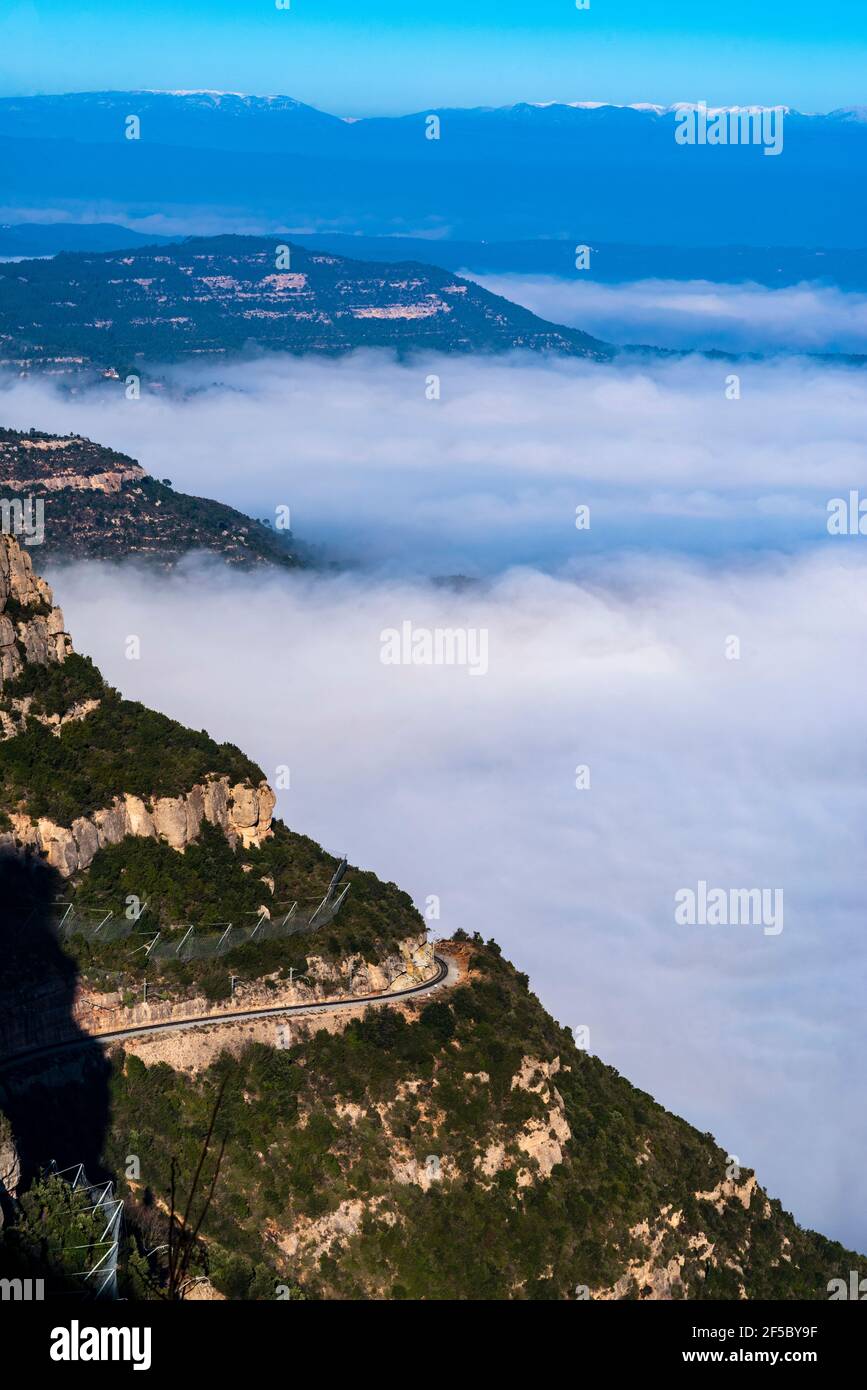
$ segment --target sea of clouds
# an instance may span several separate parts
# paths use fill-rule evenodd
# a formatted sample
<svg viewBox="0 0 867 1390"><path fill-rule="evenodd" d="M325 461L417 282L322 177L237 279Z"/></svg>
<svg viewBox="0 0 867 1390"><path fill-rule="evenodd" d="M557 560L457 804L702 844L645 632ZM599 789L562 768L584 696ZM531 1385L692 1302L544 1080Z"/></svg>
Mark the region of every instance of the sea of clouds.
<svg viewBox="0 0 867 1390"><path fill-rule="evenodd" d="M128 568L80 566L53 576L76 642L124 692L245 748L274 780L278 767L291 769L277 809L289 824L406 888L422 908L432 894L440 899L439 935L460 927L496 938L560 1021L590 1029L590 1048L665 1104L716 1136L805 1222L863 1249L867 1244L863 1086L867 782L867 561L827 553L720 568L661 557L623 559L592 579L517 569L460 593L407 578L234 575L211 563L159 581ZM674 894L703 880L720 888L782 888L785 914L780 935L755 926L681 926L674 918ZM488 673L475 678L466 667L383 665L382 632L410 620L415 628L464 627L488 632ZM141 659L126 660L126 638L141 640ZM589 768L589 789L576 787L577 768ZM727 657L731 636L740 640L740 659Z"/></svg>
<svg viewBox="0 0 867 1390"><path fill-rule="evenodd" d="M297 535L328 545L337 556L404 571L490 574L515 561L547 569L626 546L705 553L795 548L826 536L827 501L860 484L867 423L867 374L857 367L828 367L806 358L734 363L695 357L674 361L640 359L608 367L575 359L432 357L399 364L384 354L362 353L337 361L265 357L236 365L175 369L161 381L144 376L140 400L127 400L120 384L74 395L35 377L0 391L0 416L8 425L79 431L130 454L157 477L169 477L178 489L219 498L257 516L274 518L277 506L289 506ZM590 528L576 533L577 506L590 506Z"/></svg>
<svg viewBox="0 0 867 1390"><path fill-rule="evenodd" d="M732 364L698 358L601 365L528 359L434 358L398 363L379 353L330 362L276 358L170 372L131 402L114 386L72 395L44 381L21 379L0 392L0 417L9 425L82 432L131 454L178 489L217 497L261 517L289 504L297 534L354 565L341 573L244 575L198 559L157 580L134 565L55 567L52 577L76 642L124 692L245 748L273 779L279 766L292 770L278 809L289 824L407 888L420 906L438 896L443 935L458 927L496 937L561 1022L590 1028L590 1049L725 1145L805 1224L867 1249L863 1084L864 830L867 807L867 538L828 535L825 504L863 478L867 380L858 370L797 359ZM786 925L775 937L756 927L678 926L674 894L701 881L727 888L783 888ZM382 664L382 632L408 621L418 628L463 628L488 634L488 670ZM459 572L477 582L443 587L430 577ZM577 505L590 505L590 530L575 530ZM126 637L141 638L141 660L126 660ZM589 767L590 788L576 788L577 767ZM740 375L740 399L726 393L730 373Z"/></svg>
<svg viewBox="0 0 867 1390"><path fill-rule="evenodd" d="M812 281L772 290L751 282L724 284L702 281L654 279L620 284L603 284L577 271L574 279L514 274L480 276L465 270L464 274L493 292L521 304L547 319L577 327L614 344L647 344L670 349L758 352L864 353L867 349L867 295Z"/></svg>

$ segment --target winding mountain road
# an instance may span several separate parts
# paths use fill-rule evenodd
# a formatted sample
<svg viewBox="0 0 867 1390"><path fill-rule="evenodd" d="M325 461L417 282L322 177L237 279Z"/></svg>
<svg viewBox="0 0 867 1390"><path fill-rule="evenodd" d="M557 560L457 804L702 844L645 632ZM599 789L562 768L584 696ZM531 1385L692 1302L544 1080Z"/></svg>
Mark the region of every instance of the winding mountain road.
<svg viewBox="0 0 867 1390"><path fill-rule="evenodd" d="M306 1015L329 1012L365 1004L384 1004L407 997L428 993L457 981L458 974L455 966L443 958L436 956L437 973L429 980L401 990L363 995L353 995L306 1004L270 1006L146 1024L108 1033L88 1035L92 1041L113 1042L128 1037L181 1030L253 1018Z"/></svg>
<svg viewBox="0 0 867 1390"><path fill-rule="evenodd" d="M83 1033L78 1037L49 1044L20 1053L0 1062L0 1071L15 1064L98 1043L108 1044L130 1038L211 1026L257 1018L315 1015L366 1005L382 1005L409 997L427 994L456 984L461 976L455 961L435 956L437 971L430 979L403 989L364 995L354 995L302 1004L286 1004L217 1013L136 1025L129 1028L103 1033Z"/></svg>

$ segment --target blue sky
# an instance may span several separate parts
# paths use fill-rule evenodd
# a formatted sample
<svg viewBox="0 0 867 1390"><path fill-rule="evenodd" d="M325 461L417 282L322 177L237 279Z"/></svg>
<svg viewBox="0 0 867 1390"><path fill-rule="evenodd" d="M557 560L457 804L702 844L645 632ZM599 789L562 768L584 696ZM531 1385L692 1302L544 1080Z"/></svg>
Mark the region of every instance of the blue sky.
<svg viewBox="0 0 867 1390"><path fill-rule="evenodd" d="M703 98L712 103L760 101L819 111L867 101L867 8L848 0L770 0L737 0L701 5L689 0L593 0L588 11L579 11L569 0L437 0L434 5L385 0L292 0L289 11L279 11L274 0L157 0L129 7L110 0L4 0L0 22L0 95L114 88L205 88L289 94L340 114L410 111L433 105L504 104L519 100L668 101Z"/></svg>

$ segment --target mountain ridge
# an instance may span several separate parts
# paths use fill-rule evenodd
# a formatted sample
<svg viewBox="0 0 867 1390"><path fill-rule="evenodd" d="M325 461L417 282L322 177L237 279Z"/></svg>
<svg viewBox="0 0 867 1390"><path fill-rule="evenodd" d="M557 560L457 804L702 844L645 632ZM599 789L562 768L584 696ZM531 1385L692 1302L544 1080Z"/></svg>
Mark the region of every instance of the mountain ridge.
<svg viewBox="0 0 867 1390"><path fill-rule="evenodd" d="M130 456L75 434L63 436L39 430L17 431L0 427L0 504L4 529L15 523L27 546L38 546L47 558L60 560L136 558L170 568L184 555L200 550L219 556L225 563L247 567L264 563L292 569L307 564L306 550L295 542L290 530L279 531L220 502L175 491L169 479L157 480Z"/></svg>
<svg viewBox="0 0 867 1390"><path fill-rule="evenodd" d="M404 236L367 236L350 232L296 232L277 226L271 235L309 250L327 251L365 261L436 261L443 269L474 274L506 273L574 278L576 244L588 244L592 254L591 264L581 273L585 280L610 285L648 279L738 284L751 283L777 289L810 282L852 290L867 290L867 251L855 249L732 246L719 248L587 242L583 236L571 239L541 238L519 241L461 241ZM186 240L185 236L163 237L113 224L25 223L0 225L0 255L24 259L70 251L123 250Z"/></svg>
<svg viewBox="0 0 867 1390"><path fill-rule="evenodd" d="M314 251L276 239L222 235L124 251L63 253L50 260L20 261L0 267L0 365L17 369L100 370L106 375L134 374L136 365L272 351L336 355L364 347L389 348L403 354L425 350L457 353L526 350L607 360L615 350L590 335L554 324L442 268L416 262L370 263Z"/></svg>
<svg viewBox="0 0 867 1390"><path fill-rule="evenodd" d="M159 212L185 230L215 214L245 225L264 220L300 227L414 235L432 232L469 240L564 236L611 242L633 241L638 224L644 244L761 245L846 247L854 229L867 225L867 125L856 109L811 115L788 111L783 158L764 160L758 147L683 148L674 139L676 112L613 106L519 103L507 108L436 108L405 115L344 119L308 106L218 104L176 94L122 92L0 99L0 169L8 209L25 209L31 221L40 209L80 216L95 205L114 222ZM140 140L126 139L127 116L141 117ZM275 177L274 158L291 159L291 179ZM431 114L441 122L435 139L426 135ZM821 197L805 197L805 189L821 190Z"/></svg>

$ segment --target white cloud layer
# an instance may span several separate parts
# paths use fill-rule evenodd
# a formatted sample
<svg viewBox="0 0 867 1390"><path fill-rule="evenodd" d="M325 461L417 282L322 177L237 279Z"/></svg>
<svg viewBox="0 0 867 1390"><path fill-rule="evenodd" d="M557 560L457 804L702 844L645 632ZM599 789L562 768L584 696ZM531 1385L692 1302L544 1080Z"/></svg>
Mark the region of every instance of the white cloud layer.
<svg viewBox="0 0 867 1390"><path fill-rule="evenodd" d="M848 292L811 281L772 290L754 283L723 284L704 281L648 280L606 285L577 270L574 279L523 275L478 276L465 271L469 278L548 319L580 328L615 344L649 344L658 347L735 352L867 352L867 294Z"/></svg>
<svg viewBox="0 0 867 1390"><path fill-rule="evenodd" d="M508 359L437 357L401 364L382 354L364 353L337 362L279 357L172 372L172 390L159 390L145 377L141 400L127 401L118 386L71 396L44 379L19 380L0 393L0 417L9 425L80 431L137 457L149 471L187 492L215 496L262 517L288 503L298 536L328 542L341 554L423 572L493 572L514 561L547 567L622 546L722 552L794 546L826 537L826 501L862 484L867 434L867 374L858 368L831 368L802 359L732 364L696 358L605 366L516 356ZM575 507L591 506L590 531L575 532ZM741 398L728 399L726 381L736 371ZM439 377L440 399L426 399L426 382Z"/></svg>
<svg viewBox="0 0 867 1390"><path fill-rule="evenodd" d="M560 1021L590 1027L591 1049L701 1129L710 1129L802 1222L867 1249L866 1115L863 1107L864 831L867 808L867 560L851 550L716 568L661 557L614 561L590 582L519 569L459 593L403 578L242 576L207 566L156 582L133 571L81 567L53 576L76 641L126 693L245 748L270 773L288 763L292 781L278 808L290 824L407 888L421 905L430 893L441 896L443 935L459 926L498 938ZM381 665L380 632L407 619L418 625L488 629L489 674L474 679L462 668ZM753 927L676 927L673 894L702 880L726 888L783 888L786 926L778 937ZM141 637L141 661L124 660L126 636ZM575 768L590 765L591 789L575 789ZM739 636L741 660L726 660L725 642Z"/></svg>
<svg viewBox="0 0 867 1390"><path fill-rule="evenodd" d="M9 425L81 432L134 455L156 476L263 516L288 503L297 535L363 561L355 572L333 577L246 576L192 565L168 580L83 566L56 576L73 635L125 692L246 748L269 772L289 763L293 780L279 807L290 824L407 887L419 902L440 895L443 933L460 926L497 937L562 1022L590 1027L592 1049L701 1129L711 1129L803 1222L867 1250L863 1074L867 619L867 538L830 538L825 503L863 484L867 381L862 371L794 359L732 365L698 358L601 366L530 359L433 358L402 363L372 352L333 362L279 358L172 371L161 391L147 378L137 403L111 388L72 394L43 379L18 380L0 391L0 418ZM489 631L489 672L381 665L380 632L408 620L427 628L465 626ZM703 879L721 888L783 888L785 929L675 927L674 893ZM463 572L485 580L457 591L428 584L422 575ZM124 660L124 639L142 637L142 661ZM590 765L591 789L574 788L577 765ZM574 528L579 504L591 506L590 530ZM739 373L740 400L726 398L726 376ZM729 636L741 639L740 661L724 657ZM425 398L429 376L440 377L440 400Z"/></svg>

